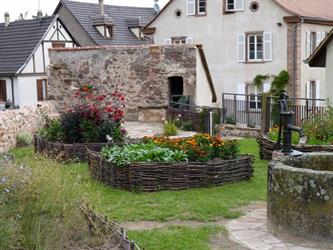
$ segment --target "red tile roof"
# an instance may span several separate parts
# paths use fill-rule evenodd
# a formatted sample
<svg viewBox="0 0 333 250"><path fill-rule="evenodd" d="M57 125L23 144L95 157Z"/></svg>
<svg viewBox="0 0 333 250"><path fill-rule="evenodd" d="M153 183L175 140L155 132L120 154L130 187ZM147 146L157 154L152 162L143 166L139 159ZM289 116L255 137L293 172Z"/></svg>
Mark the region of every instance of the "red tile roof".
<svg viewBox="0 0 333 250"><path fill-rule="evenodd" d="M274 0L277 4L281 5L285 10L297 16L318 19L329 20L333 20L333 0Z"/></svg>

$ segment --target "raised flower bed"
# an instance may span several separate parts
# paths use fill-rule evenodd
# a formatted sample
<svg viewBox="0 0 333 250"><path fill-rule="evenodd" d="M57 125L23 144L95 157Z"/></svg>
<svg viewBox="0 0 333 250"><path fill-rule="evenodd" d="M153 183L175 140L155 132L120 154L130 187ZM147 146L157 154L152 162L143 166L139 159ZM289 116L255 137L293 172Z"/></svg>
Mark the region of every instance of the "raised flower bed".
<svg viewBox="0 0 333 250"><path fill-rule="evenodd" d="M234 141L224 141L217 137L212 138L207 135L196 135L190 138L181 139L153 138L142 144L133 145L129 145L122 148L107 148L103 149L102 154L90 151L88 155L88 159L89 169L92 177L112 187L132 191L154 192L164 190L178 190L203 187L215 186L219 186L229 182L234 182L251 179L253 172L253 157L249 155L238 155L238 144Z"/></svg>
<svg viewBox="0 0 333 250"><path fill-rule="evenodd" d="M105 95L98 95L98 90L91 84L81 86L74 94L73 104L67 106L67 110L61 115L60 119L51 120L47 119L46 126L35 135L35 152L42 153L54 158L64 160L86 160L87 150L95 151L99 151L108 144L120 144L124 143L126 132L122 127L123 112L124 104L124 98L122 94L115 92L109 96Z"/></svg>

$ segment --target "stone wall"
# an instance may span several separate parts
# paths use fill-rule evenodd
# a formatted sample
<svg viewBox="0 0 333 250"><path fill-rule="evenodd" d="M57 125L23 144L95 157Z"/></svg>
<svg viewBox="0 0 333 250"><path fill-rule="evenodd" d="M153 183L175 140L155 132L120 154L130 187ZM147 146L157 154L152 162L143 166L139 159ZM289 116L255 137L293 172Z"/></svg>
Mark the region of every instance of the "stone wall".
<svg viewBox="0 0 333 250"><path fill-rule="evenodd" d="M56 115L55 106L52 102L44 102L37 105L40 107L33 106L15 110L0 111L0 153L4 153L16 146L17 135L20 133L28 133L32 134L37 131L40 127L44 125L45 120L44 118L46 114L51 117Z"/></svg>
<svg viewBox="0 0 333 250"><path fill-rule="evenodd" d="M231 136L232 137L243 137L250 138L252 137L257 138L259 134L260 130L259 128L252 128L237 126L229 124L222 124L218 126L218 128L219 134L223 137Z"/></svg>
<svg viewBox="0 0 333 250"><path fill-rule="evenodd" d="M268 196L267 200L268 206L268 227L271 232L278 235L289 234L302 237L306 239L322 241L324 242L333 241L333 165L333 153L307 153L300 157L288 156L281 156L270 161L268 175Z"/></svg>
<svg viewBox="0 0 333 250"><path fill-rule="evenodd" d="M116 90L126 95L127 119L134 120L138 120L138 115L141 109L146 109L167 106L169 101L169 77L178 76L183 77L184 85L184 90L183 95L190 95L193 103L196 91L196 78L197 50L196 46L191 45L177 46L159 46L152 45L148 46L122 47L94 47L63 49L50 49L50 56L49 85L48 89L49 99L56 101L61 112L65 103L70 103L79 84L86 83L94 83L97 87L100 93L110 94Z"/></svg>

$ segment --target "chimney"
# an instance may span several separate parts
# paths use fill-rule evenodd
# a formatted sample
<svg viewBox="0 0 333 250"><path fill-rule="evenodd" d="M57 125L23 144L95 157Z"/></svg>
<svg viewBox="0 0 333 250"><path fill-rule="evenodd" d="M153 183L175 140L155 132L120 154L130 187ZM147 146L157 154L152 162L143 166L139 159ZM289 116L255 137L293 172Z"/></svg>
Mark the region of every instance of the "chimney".
<svg viewBox="0 0 333 250"><path fill-rule="evenodd" d="M104 6L104 0L99 0L100 13L103 17L105 15Z"/></svg>
<svg viewBox="0 0 333 250"><path fill-rule="evenodd" d="M43 17L43 12L40 10L38 10L37 13L37 17L38 19L42 19Z"/></svg>
<svg viewBox="0 0 333 250"><path fill-rule="evenodd" d="M10 16L8 12L5 12L4 16L5 20L5 27L8 27L10 24Z"/></svg>

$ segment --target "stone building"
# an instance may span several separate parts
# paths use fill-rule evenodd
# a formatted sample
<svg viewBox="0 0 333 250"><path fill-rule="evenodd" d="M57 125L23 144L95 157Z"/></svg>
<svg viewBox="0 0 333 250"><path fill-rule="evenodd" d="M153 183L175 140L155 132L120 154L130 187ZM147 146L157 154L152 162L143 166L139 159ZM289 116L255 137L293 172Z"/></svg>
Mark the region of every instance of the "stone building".
<svg viewBox="0 0 333 250"><path fill-rule="evenodd" d="M115 46L50 49L50 55L51 65L49 73L49 99L57 102L60 109L64 107L64 102L71 102L76 88L83 83L95 83L100 93L110 94L115 91L119 91L125 95L127 102L127 119L135 120L148 118L159 119L165 114L165 110L174 97L178 98L189 97L189 103L204 106L211 106L217 98L202 46L198 45L168 45L164 46L148 45L140 46Z"/></svg>

